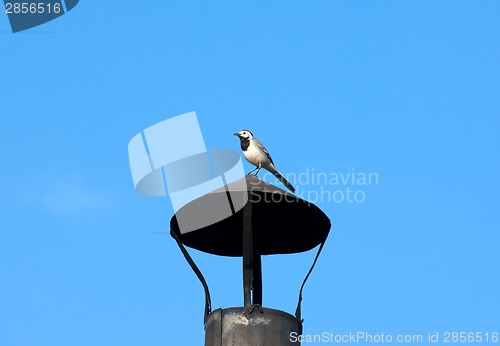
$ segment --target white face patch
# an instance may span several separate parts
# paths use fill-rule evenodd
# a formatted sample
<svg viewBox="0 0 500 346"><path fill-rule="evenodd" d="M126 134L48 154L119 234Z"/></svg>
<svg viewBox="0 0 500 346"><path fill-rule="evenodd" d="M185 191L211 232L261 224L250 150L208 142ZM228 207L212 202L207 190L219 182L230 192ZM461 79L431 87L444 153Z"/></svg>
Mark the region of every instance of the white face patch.
<svg viewBox="0 0 500 346"><path fill-rule="evenodd" d="M250 136L248 132L245 131L241 133L241 137L245 139L248 139Z"/></svg>

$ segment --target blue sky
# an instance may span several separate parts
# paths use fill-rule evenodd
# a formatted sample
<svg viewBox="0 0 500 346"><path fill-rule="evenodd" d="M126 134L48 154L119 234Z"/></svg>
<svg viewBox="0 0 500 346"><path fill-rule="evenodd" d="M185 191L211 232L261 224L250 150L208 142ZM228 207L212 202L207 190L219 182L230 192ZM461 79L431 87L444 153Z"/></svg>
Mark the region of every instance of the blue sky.
<svg viewBox="0 0 500 346"><path fill-rule="evenodd" d="M500 332L499 254L500 150L500 3L496 1L330 1L184 2L109 3L82 1L69 13L42 26L12 35L6 15L0 14L0 116L1 138L0 249L0 345L16 346L119 345L200 345L203 341L203 290L168 233L173 210L168 199L144 197L134 191L127 155L127 142L142 129L175 115L196 110L207 148L239 148L233 133L248 127L269 149L280 171L291 175L312 170L329 173L377 173L378 184L360 186L324 185L330 193L349 187L365 195L363 203L317 201L317 205L332 219L332 230L321 257L305 289L303 305L304 334L364 332L376 334L420 334L452 332ZM264 258L264 305L293 313L300 285L315 252ZM240 259L211 256L192 251L210 286L214 308L243 305ZM319 190L320 185L298 186L301 191Z"/></svg>

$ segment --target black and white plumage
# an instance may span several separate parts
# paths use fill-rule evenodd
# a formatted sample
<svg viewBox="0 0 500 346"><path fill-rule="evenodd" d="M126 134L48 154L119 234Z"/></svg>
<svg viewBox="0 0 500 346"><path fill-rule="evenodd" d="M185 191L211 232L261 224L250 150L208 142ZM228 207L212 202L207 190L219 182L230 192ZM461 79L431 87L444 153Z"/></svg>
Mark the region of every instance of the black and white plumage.
<svg viewBox="0 0 500 346"><path fill-rule="evenodd" d="M276 168L272 159L269 153L262 143L256 139L250 131L246 130L242 130L234 134L240 138L240 144L243 154L247 161L256 167L255 169L248 173L249 174L256 170L256 176L262 167L271 173L285 186L291 191L295 193L295 189L291 183L286 179L283 176Z"/></svg>

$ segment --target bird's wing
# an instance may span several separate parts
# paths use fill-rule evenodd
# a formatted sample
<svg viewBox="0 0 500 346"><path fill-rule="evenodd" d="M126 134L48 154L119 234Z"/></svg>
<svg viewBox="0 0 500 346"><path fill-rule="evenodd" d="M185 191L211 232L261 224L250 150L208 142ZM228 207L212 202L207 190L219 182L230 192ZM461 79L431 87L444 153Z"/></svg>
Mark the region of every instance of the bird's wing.
<svg viewBox="0 0 500 346"><path fill-rule="evenodd" d="M265 153L268 158L269 158L270 162L274 165L274 163L269 153L262 143L256 139L254 137L253 139L257 147L264 153Z"/></svg>

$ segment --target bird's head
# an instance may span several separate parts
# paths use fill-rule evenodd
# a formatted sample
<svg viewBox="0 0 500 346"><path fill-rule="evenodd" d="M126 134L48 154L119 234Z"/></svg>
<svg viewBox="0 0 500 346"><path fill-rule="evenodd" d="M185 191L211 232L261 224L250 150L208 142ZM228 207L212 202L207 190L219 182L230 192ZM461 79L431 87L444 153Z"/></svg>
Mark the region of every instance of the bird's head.
<svg viewBox="0 0 500 346"><path fill-rule="evenodd" d="M253 136L251 132L247 130L241 130L240 132L234 133L234 135L239 137L241 141L242 140L248 140L252 138L253 138Z"/></svg>

